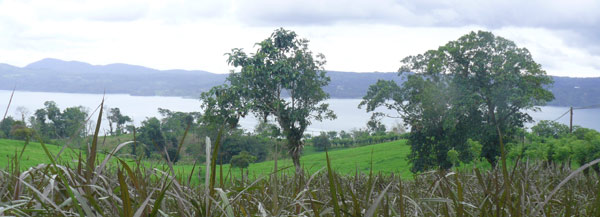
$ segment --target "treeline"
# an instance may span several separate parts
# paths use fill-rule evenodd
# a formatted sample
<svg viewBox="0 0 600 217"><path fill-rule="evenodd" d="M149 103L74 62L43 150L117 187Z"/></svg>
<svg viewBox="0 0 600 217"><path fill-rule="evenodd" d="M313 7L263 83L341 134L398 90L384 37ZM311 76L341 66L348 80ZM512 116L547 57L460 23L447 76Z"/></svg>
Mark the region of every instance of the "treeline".
<svg viewBox="0 0 600 217"><path fill-rule="evenodd" d="M375 144L392 141L398 140L404 138L406 135L401 132L396 131L382 132L372 132L367 129L359 129L348 132L343 130L339 132L335 131L321 132L318 136L305 135L307 143L314 146L315 150L320 151L324 151L332 147L337 148L345 147L344 148L361 146Z"/></svg>
<svg viewBox="0 0 600 217"><path fill-rule="evenodd" d="M54 139L71 138L73 142L79 145L83 144L81 139L89 133L89 129L86 125L86 119L89 113L88 109L81 106L73 107L69 107L63 110L60 109L55 102L51 101L44 102L44 108L37 109L31 116L27 116L30 112L23 107L17 108L17 112L21 114L21 120L16 120L10 116L5 117L0 123L0 138L21 139L28 141L33 138L47 142Z"/></svg>
<svg viewBox="0 0 600 217"><path fill-rule="evenodd" d="M112 108L104 107L102 121L108 124L108 130L103 133L110 138L134 140L137 142L122 149L119 154L132 157L143 157L148 159L161 160L168 155L171 161L176 162L183 158L189 161L205 162L205 137L216 139L221 126L210 121L199 112L180 112L158 108L159 117L151 117L141 122L141 126L134 126L131 118L121 112L120 108ZM6 117L0 124L0 138L27 140L41 140L47 143L62 144L67 143L72 148L78 148L85 150L95 127L93 113L97 114L97 109L92 112L87 108L80 106L69 107L61 110L54 101L46 101L43 108L36 110L31 116L27 117L29 113L25 108L19 108L21 119L16 121L12 116ZM285 139L279 127L271 122L261 120L252 132L247 132L237 126L233 128L229 128L224 136L217 159L217 163L229 163L235 161L252 160L248 163L265 161L273 158L276 146L279 146L280 158L288 157L285 153ZM399 125L392 127L390 132L386 132L386 127L380 123L373 123L369 122L366 128L349 131L334 131L324 132L316 136L305 134L303 138L305 144L315 146L316 151L322 151L331 147L350 147L368 145L401 139L404 128ZM187 130L187 134L183 142L183 147L179 155L177 151Z"/></svg>
<svg viewBox="0 0 600 217"><path fill-rule="evenodd" d="M509 149L508 156L511 159L516 160L516 158L541 160L551 164L571 167L574 163L579 166L596 159L600 158L600 133L596 130L575 126L571 133L568 126L552 121L540 121L537 125L531 128L531 132L522 132L523 136L521 142L516 141L508 144ZM600 175L600 168L597 164L591 167Z"/></svg>

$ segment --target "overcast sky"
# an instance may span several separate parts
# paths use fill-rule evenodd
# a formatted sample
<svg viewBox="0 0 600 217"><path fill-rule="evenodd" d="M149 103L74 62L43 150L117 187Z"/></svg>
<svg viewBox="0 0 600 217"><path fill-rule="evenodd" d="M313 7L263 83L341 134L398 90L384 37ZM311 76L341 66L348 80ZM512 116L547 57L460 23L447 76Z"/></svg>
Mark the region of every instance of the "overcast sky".
<svg viewBox="0 0 600 217"><path fill-rule="evenodd" d="M516 42L518 46L528 48L537 62L551 75L582 77L600 77L600 0L564 0L560 1L538 0L505 0L501 1L475 0L458 1L436 0L355 0L220 0L176 0L172 1L142 0L138 1L108 0L98 1L0 0L0 62L20 66L48 57L66 60L76 60L95 64L128 63L160 69L197 69L226 74L231 68L226 63L224 54L234 48L243 48L248 52L253 52L255 43L268 37L273 30L280 27L296 31L300 36L310 40L310 49L316 53L323 53L327 59L326 70L365 72L393 72L397 70L403 57L434 49L471 31L486 30Z"/></svg>

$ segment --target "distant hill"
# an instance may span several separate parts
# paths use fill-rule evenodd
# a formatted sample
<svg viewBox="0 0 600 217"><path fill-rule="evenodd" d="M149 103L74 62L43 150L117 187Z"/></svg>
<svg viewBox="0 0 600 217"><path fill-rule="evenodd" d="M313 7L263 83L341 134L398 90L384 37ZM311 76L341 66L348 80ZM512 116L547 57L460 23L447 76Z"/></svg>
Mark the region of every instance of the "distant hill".
<svg viewBox="0 0 600 217"><path fill-rule="evenodd" d="M214 86L224 83L227 74L217 74L199 70L158 70L141 66L124 64L92 65L88 63L75 61L66 61L48 58L30 64L22 68L0 63L0 89L11 90L16 84L17 90L29 91L79 93L108 93L117 93L148 96L169 96L198 97L200 93L208 90ZM549 105L564 106L582 106L596 104L600 104L600 78L584 78L554 77L555 83L550 89L557 98ZM361 98L366 92L369 86L380 79L393 80L402 84L402 79L394 72L383 73L379 72L358 73L352 72L329 71L328 75L332 78L330 84L324 88L333 98Z"/></svg>

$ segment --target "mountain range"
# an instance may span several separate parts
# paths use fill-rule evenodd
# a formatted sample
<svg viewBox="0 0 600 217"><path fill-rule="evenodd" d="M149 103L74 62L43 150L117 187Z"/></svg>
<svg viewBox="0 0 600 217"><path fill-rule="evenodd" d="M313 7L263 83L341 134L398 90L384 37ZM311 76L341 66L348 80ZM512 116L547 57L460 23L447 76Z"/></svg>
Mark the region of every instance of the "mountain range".
<svg viewBox="0 0 600 217"><path fill-rule="evenodd" d="M159 70L140 66L124 64L94 65L88 63L76 61L69 61L47 58L30 64L24 67L18 67L6 64L0 64L0 90L12 90L15 86L17 90L26 91L80 93L116 93L146 96L167 96L198 97L200 93L208 90L213 86L223 84L228 74L220 74L199 70ZM555 106L582 106L600 104L600 78L578 78L553 76L555 83L549 89L555 94L555 100L548 104ZM385 80L393 80L399 83L404 81L394 72L370 72L362 73L350 72L328 71L331 81L324 89L333 98L362 98L370 85L380 79Z"/></svg>

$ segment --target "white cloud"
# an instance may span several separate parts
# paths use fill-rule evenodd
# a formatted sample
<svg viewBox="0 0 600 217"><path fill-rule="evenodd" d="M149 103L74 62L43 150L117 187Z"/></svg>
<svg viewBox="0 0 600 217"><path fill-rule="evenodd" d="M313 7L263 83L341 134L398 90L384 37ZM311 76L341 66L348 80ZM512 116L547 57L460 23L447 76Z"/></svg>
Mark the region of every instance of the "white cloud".
<svg viewBox="0 0 600 217"><path fill-rule="evenodd" d="M436 48L473 30L486 29L514 41L520 46L529 48L533 56L551 75L590 76L600 76L600 51L600 46L593 46L600 41L600 33L597 29L600 13L596 13L600 8L597 1L477 1L473 0L450 2L433 0L427 1L357 0L255 1L239 0L217 1L164 1L158 0L140 1L49 1L37 0L27 1L6 0L0 2L0 62L22 66L45 57L89 62L93 64L107 64L117 62L142 65L162 69L201 69L218 73L226 73L231 67L227 66L223 54L239 46L250 52L254 51L253 44L267 37L273 30L281 26L294 30L302 37L309 38L312 51L325 54L328 61L326 69L344 71L396 71L402 58Z"/></svg>

